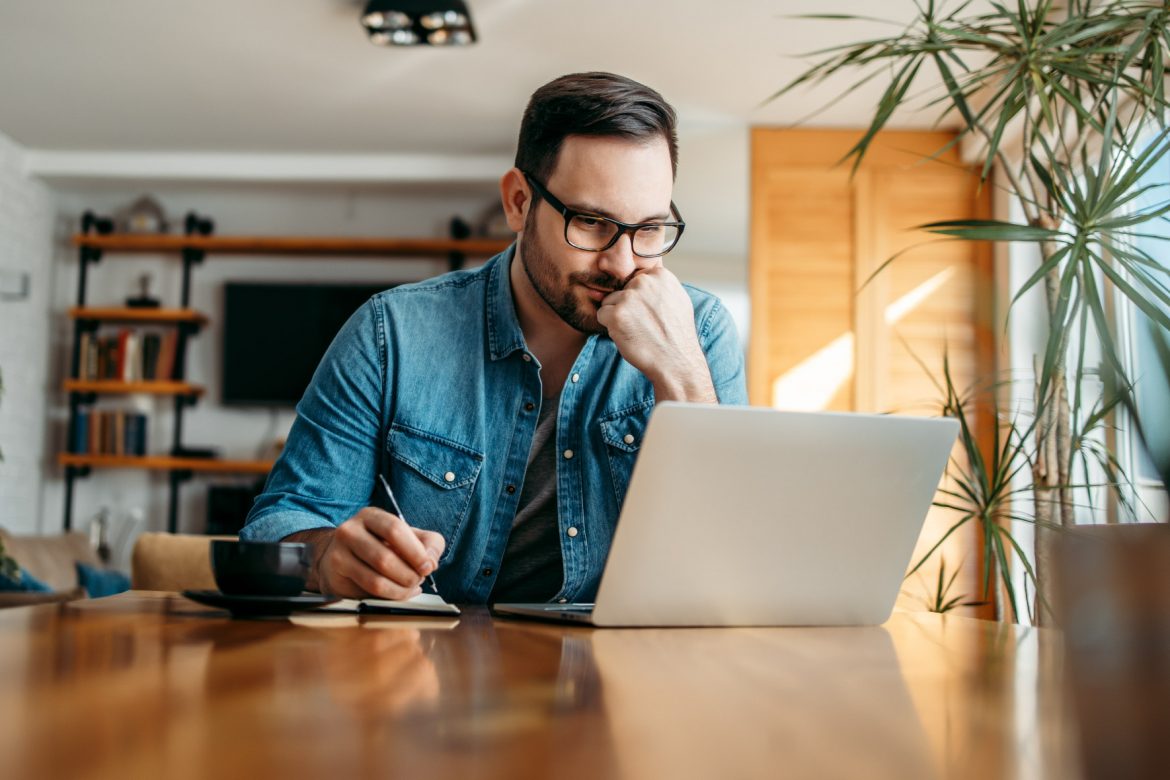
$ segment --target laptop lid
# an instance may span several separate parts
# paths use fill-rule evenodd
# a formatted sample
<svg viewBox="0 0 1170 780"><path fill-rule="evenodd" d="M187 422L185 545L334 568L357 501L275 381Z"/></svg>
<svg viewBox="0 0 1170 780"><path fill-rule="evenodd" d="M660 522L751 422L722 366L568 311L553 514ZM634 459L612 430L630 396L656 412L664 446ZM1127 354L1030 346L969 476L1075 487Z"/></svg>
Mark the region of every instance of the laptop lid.
<svg viewBox="0 0 1170 780"><path fill-rule="evenodd" d="M662 402L657 404L645 434L596 599L592 623L604 626L877 625L888 619L915 544L958 432L956 420L877 415L786 412L760 408Z"/></svg>

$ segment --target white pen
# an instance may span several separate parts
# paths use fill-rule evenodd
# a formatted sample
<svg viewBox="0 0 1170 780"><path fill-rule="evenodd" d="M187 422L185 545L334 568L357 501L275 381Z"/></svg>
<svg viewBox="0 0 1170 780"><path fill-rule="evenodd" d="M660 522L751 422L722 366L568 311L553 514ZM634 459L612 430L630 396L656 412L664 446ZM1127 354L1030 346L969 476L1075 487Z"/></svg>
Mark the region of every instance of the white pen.
<svg viewBox="0 0 1170 780"><path fill-rule="evenodd" d="M409 524L402 512L397 502L390 485L382 474L378 472L377 476L380 484L395 514L401 519ZM435 595L440 595L436 584L432 574L426 576Z"/></svg>

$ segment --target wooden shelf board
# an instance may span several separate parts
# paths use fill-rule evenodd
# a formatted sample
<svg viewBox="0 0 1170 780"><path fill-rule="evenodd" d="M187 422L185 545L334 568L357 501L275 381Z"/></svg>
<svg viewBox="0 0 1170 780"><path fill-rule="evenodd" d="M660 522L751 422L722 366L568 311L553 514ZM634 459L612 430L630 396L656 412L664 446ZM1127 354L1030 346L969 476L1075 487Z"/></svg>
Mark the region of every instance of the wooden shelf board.
<svg viewBox="0 0 1170 780"><path fill-rule="evenodd" d="M202 236L113 234L107 235L75 234L72 239L73 246L120 252L170 252L188 248L211 252L243 255L264 254L281 255L396 256L415 257L426 256L445 257L452 252L460 252L466 256L487 257L504 250L512 242L499 239L464 239L296 237Z"/></svg>
<svg viewBox="0 0 1170 780"><path fill-rule="evenodd" d="M188 470L197 472L266 474L272 469L273 461L231 460L211 458L180 458L164 455L144 456L89 455L62 453L58 455L59 465L65 466L104 468L132 468L154 470Z"/></svg>
<svg viewBox="0 0 1170 780"><path fill-rule="evenodd" d="M70 307L69 316L74 319L98 320L112 322L159 323L195 323L201 325L207 324L208 318L202 313L192 309L136 308L116 307Z"/></svg>
<svg viewBox="0 0 1170 780"><path fill-rule="evenodd" d="M126 382L115 380L82 380L70 379L64 381L64 391L69 392L87 392L111 394L134 394L138 393L160 395L202 395L205 389L201 386L179 381L158 381Z"/></svg>

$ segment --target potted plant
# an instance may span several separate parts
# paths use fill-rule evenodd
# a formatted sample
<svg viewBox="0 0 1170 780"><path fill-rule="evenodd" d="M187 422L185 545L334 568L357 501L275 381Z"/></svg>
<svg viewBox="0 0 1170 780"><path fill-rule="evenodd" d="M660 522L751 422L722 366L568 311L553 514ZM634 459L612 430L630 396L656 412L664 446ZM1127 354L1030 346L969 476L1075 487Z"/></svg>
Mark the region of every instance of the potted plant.
<svg viewBox="0 0 1170 780"><path fill-rule="evenodd" d="M1170 331L1170 291L1156 261L1138 241L1156 238L1147 227L1170 213L1168 197L1143 180L1170 150L1165 84L1170 52L1170 7L1161 0L1022 0L1008 4L938 3L924 0L912 21L893 35L817 52L815 63L775 95L814 85L840 73L856 73L856 85L887 73L890 79L860 140L845 157L857 166L896 111L922 103L959 129L955 141L970 144L986 186L996 186L1015 200L1024 216L1020 221L971 220L934 223L921 228L957 240L1028 242L1037 248L1040 260L1036 271L1013 292L1012 305L1031 289L1042 288L1048 320L1046 344L1036 358L1035 397L1028 419L1005 420L995 452L982 453L970 430L964 426L959 494L939 499L984 524L984 598L1005 592L1013 619L1020 615L1009 571L1014 556L1044 592L1052 531L1076 524L1076 493L1093 482L1087 463L1095 463L1114 487L1125 480L1117 456L1089 433L1110 421L1131 387L1111 316L1111 296L1119 293L1162 333ZM1007 529L1010 519L1027 520L1036 526L1035 567ZM1093 397L1082 391L1087 375L1120 376L1115 398ZM1029 509L1024 510L1010 478L1022 471L1028 475ZM939 87L923 99L915 88L929 68L939 75ZM948 414L964 410L966 402L945 377ZM1099 344L1102 365L1091 365L1087 343ZM824 19L856 19L845 15L816 15Z"/></svg>

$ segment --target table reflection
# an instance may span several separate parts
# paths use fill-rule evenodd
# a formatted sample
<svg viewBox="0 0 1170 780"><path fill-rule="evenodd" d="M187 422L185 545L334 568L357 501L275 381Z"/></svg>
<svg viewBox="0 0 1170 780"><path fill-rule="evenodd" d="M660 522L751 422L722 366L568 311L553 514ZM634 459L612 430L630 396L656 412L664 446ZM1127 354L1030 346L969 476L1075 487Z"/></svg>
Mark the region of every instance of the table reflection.
<svg viewBox="0 0 1170 780"><path fill-rule="evenodd" d="M1076 777L1072 738L1060 689L1059 634L934 615L896 615L882 628L599 629L494 619L482 608L468 608L459 619L307 614L284 620L237 620L174 595L130 594L84 605L35 607L0 615L0 747L7 773L17 777L390 776L417 777L823 777L906 778L1007 776Z"/></svg>

